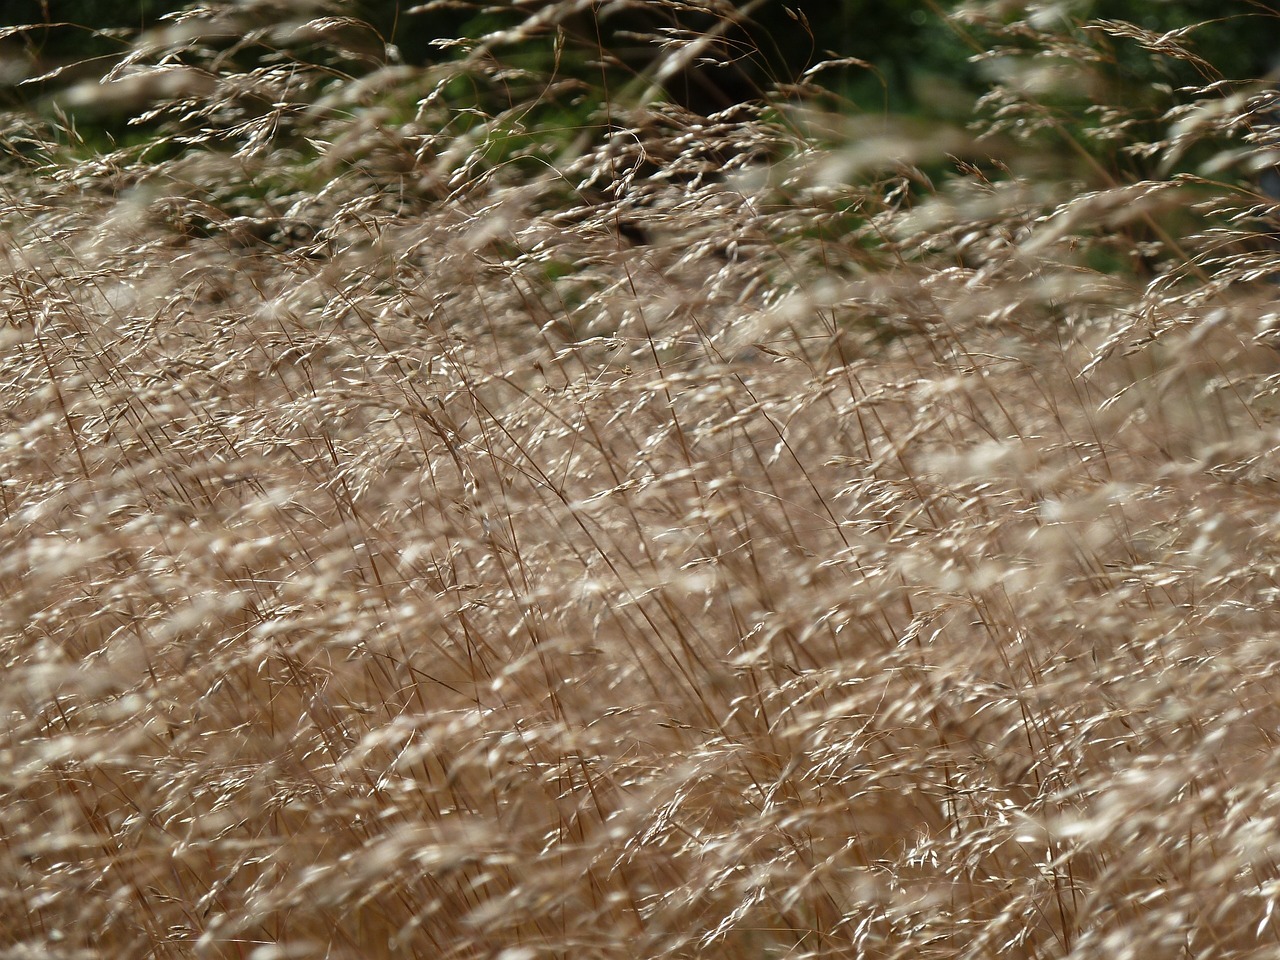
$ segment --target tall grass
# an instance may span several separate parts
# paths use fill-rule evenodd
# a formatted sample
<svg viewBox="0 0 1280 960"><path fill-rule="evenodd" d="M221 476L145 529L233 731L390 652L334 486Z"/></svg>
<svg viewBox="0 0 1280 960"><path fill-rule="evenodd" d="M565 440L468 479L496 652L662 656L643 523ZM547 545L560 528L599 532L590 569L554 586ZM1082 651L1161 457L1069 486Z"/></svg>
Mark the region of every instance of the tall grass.
<svg viewBox="0 0 1280 960"><path fill-rule="evenodd" d="M511 60L574 10L552 2L520 28L433 69L402 67L355 22L210 9L140 37L105 87L75 87L39 114L13 115L4 134L0 485L0 704L0 941L3 957L878 958L1277 956L1280 478L1273 245L1259 230L1267 89L1206 74L1198 90L1150 91L1144 115L1070 113L1032 59L1005 59L976 129L945 131L844 115L803 79L712 118L638 98L662 68L623 89ZM1099 58L1052 61L1102 84L1110 44L1170 45L1115 22L1037 37L1040 50L1096 42ZM136 143L96 144L67 102L142 118Z"/></svg>

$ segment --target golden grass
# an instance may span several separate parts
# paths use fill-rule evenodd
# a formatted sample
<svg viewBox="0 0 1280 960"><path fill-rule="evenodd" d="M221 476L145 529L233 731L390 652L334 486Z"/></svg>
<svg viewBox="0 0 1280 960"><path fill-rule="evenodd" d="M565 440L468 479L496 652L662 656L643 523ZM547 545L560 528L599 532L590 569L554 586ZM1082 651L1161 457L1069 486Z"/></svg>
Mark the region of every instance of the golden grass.
<svg viewBox="0 0 1280 960"><path fill-rule="evenodd" d="M0 940L4 957L877 958L1276 956L1277 936L1280 492L1271 291L1244 275L1270 255L1210 231L1153 279L1085 267L1077 250L1188 202L1183 187L1049 184L966 175L929 198L903 202L914 169L847 186L867 147L745 109L714 121L616 107L633 132L586 146L543 177L485 159L483 137L455 149L415 128L318 115L312 134L347 130L342 163L282 169L295 145L219 146L153 165L133 155L12 167L3 189L0 687ZM730 156L741 172L699 178Z"/></svg>

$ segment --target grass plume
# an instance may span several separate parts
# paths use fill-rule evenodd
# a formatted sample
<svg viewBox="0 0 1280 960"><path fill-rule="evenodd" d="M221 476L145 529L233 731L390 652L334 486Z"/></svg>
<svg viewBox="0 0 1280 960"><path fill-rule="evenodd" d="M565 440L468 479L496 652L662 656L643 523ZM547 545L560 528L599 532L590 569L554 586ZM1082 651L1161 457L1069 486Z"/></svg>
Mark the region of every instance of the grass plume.
<svg viewBox="0 0 1280 960"><path fill-rule="evenodd" d="M141 37L91 97L84 87L4 122L1 197L0 658L0 943L5 957L818 958L1264 957L1276 954L1279 484L1273 242L1258 228L1269 201L1248 179L1272 160L1260 117L1273 93L1223 78L1072 128L1029 63L1007 62L972 131L850 117L800 77L712 116L636 97L663 68L611 93L590 70L540 73L508 46L542 38L569 63L555 29L578 5L547 3L525 23L428 69L404 67L362 25L299 6L295 21L250 19L270 4L208 5ZM1004 30L1039 44L1134 41L1163 56L1196 55L1112 20L1050 38L1032 17ZM137 118L138 143L92 144L59 109L90 102Z"/></svg>

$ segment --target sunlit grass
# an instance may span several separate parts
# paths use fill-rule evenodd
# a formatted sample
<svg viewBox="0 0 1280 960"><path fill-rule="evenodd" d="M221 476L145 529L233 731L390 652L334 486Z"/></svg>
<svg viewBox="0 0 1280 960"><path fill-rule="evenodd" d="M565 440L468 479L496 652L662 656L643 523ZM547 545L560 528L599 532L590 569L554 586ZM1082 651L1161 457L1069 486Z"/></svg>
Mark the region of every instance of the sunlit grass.
<svg viewBox="0 0 1280 960"><path fill-rule="evenodd" d="M77 153L28 123L0 191L1 544L0 937L6 956L588 958L1254 957L1276 953L1276 771L1280 482L1270 245L1256 238L1248 194L1198 177L1137 183L1077 182L1017 173L1047 162L1034 146L881 124L879 142L827 113L740 108L715 118L610 100L614 134L494 146L512 115L423 97L417 116L380 115L368 76L329 93L342 111L285 104L307 79L296 65L214 77L205 93L168 90L173 155ZM238 115L243 90L274 110ZM492 83L502 64L459 66ZM422 81L386 74L386 90Z"/></svg>

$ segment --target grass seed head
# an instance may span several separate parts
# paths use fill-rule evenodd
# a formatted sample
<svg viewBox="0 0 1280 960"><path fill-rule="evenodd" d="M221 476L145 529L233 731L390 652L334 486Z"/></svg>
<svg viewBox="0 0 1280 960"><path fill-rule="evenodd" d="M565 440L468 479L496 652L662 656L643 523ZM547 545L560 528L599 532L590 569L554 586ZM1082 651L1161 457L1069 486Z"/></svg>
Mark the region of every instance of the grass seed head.
<svg viewBox="0 0 1280 960"><path fill-rule="evenodd" d="M1170 136L1139 144L1121 107L1104 124L1115 141L1170 165L1166 176L1129 176L1036 142L1052 125L1050 74L998 87L985 131L857 130L819 99L800 111L777 96L709 116L611 93L591 115L550 110L599 89L575 74L543 78L509 46L559 34L579 5L547 3L453 62L404 68L358 23L300 7L251 23L269 4L194 10L139 40L108 84L147 133L139 144L90 149L68 121L4 120L0 454L2 779L0 937L13 955L120 956L763 957L1262 956L1273 934L1275 688L1276 359L1268 340L1273 243L1257 234L1249 188L1174 167L1194 153L1220 174L1251 150L1213 140L1242 129L1252 107L1208 82L1165 116ZM1111 36L1180 58L1181 40L1102 20L1072 38ZM1057 28L1037 13L1004 28L1049 44Z"/></svg>

